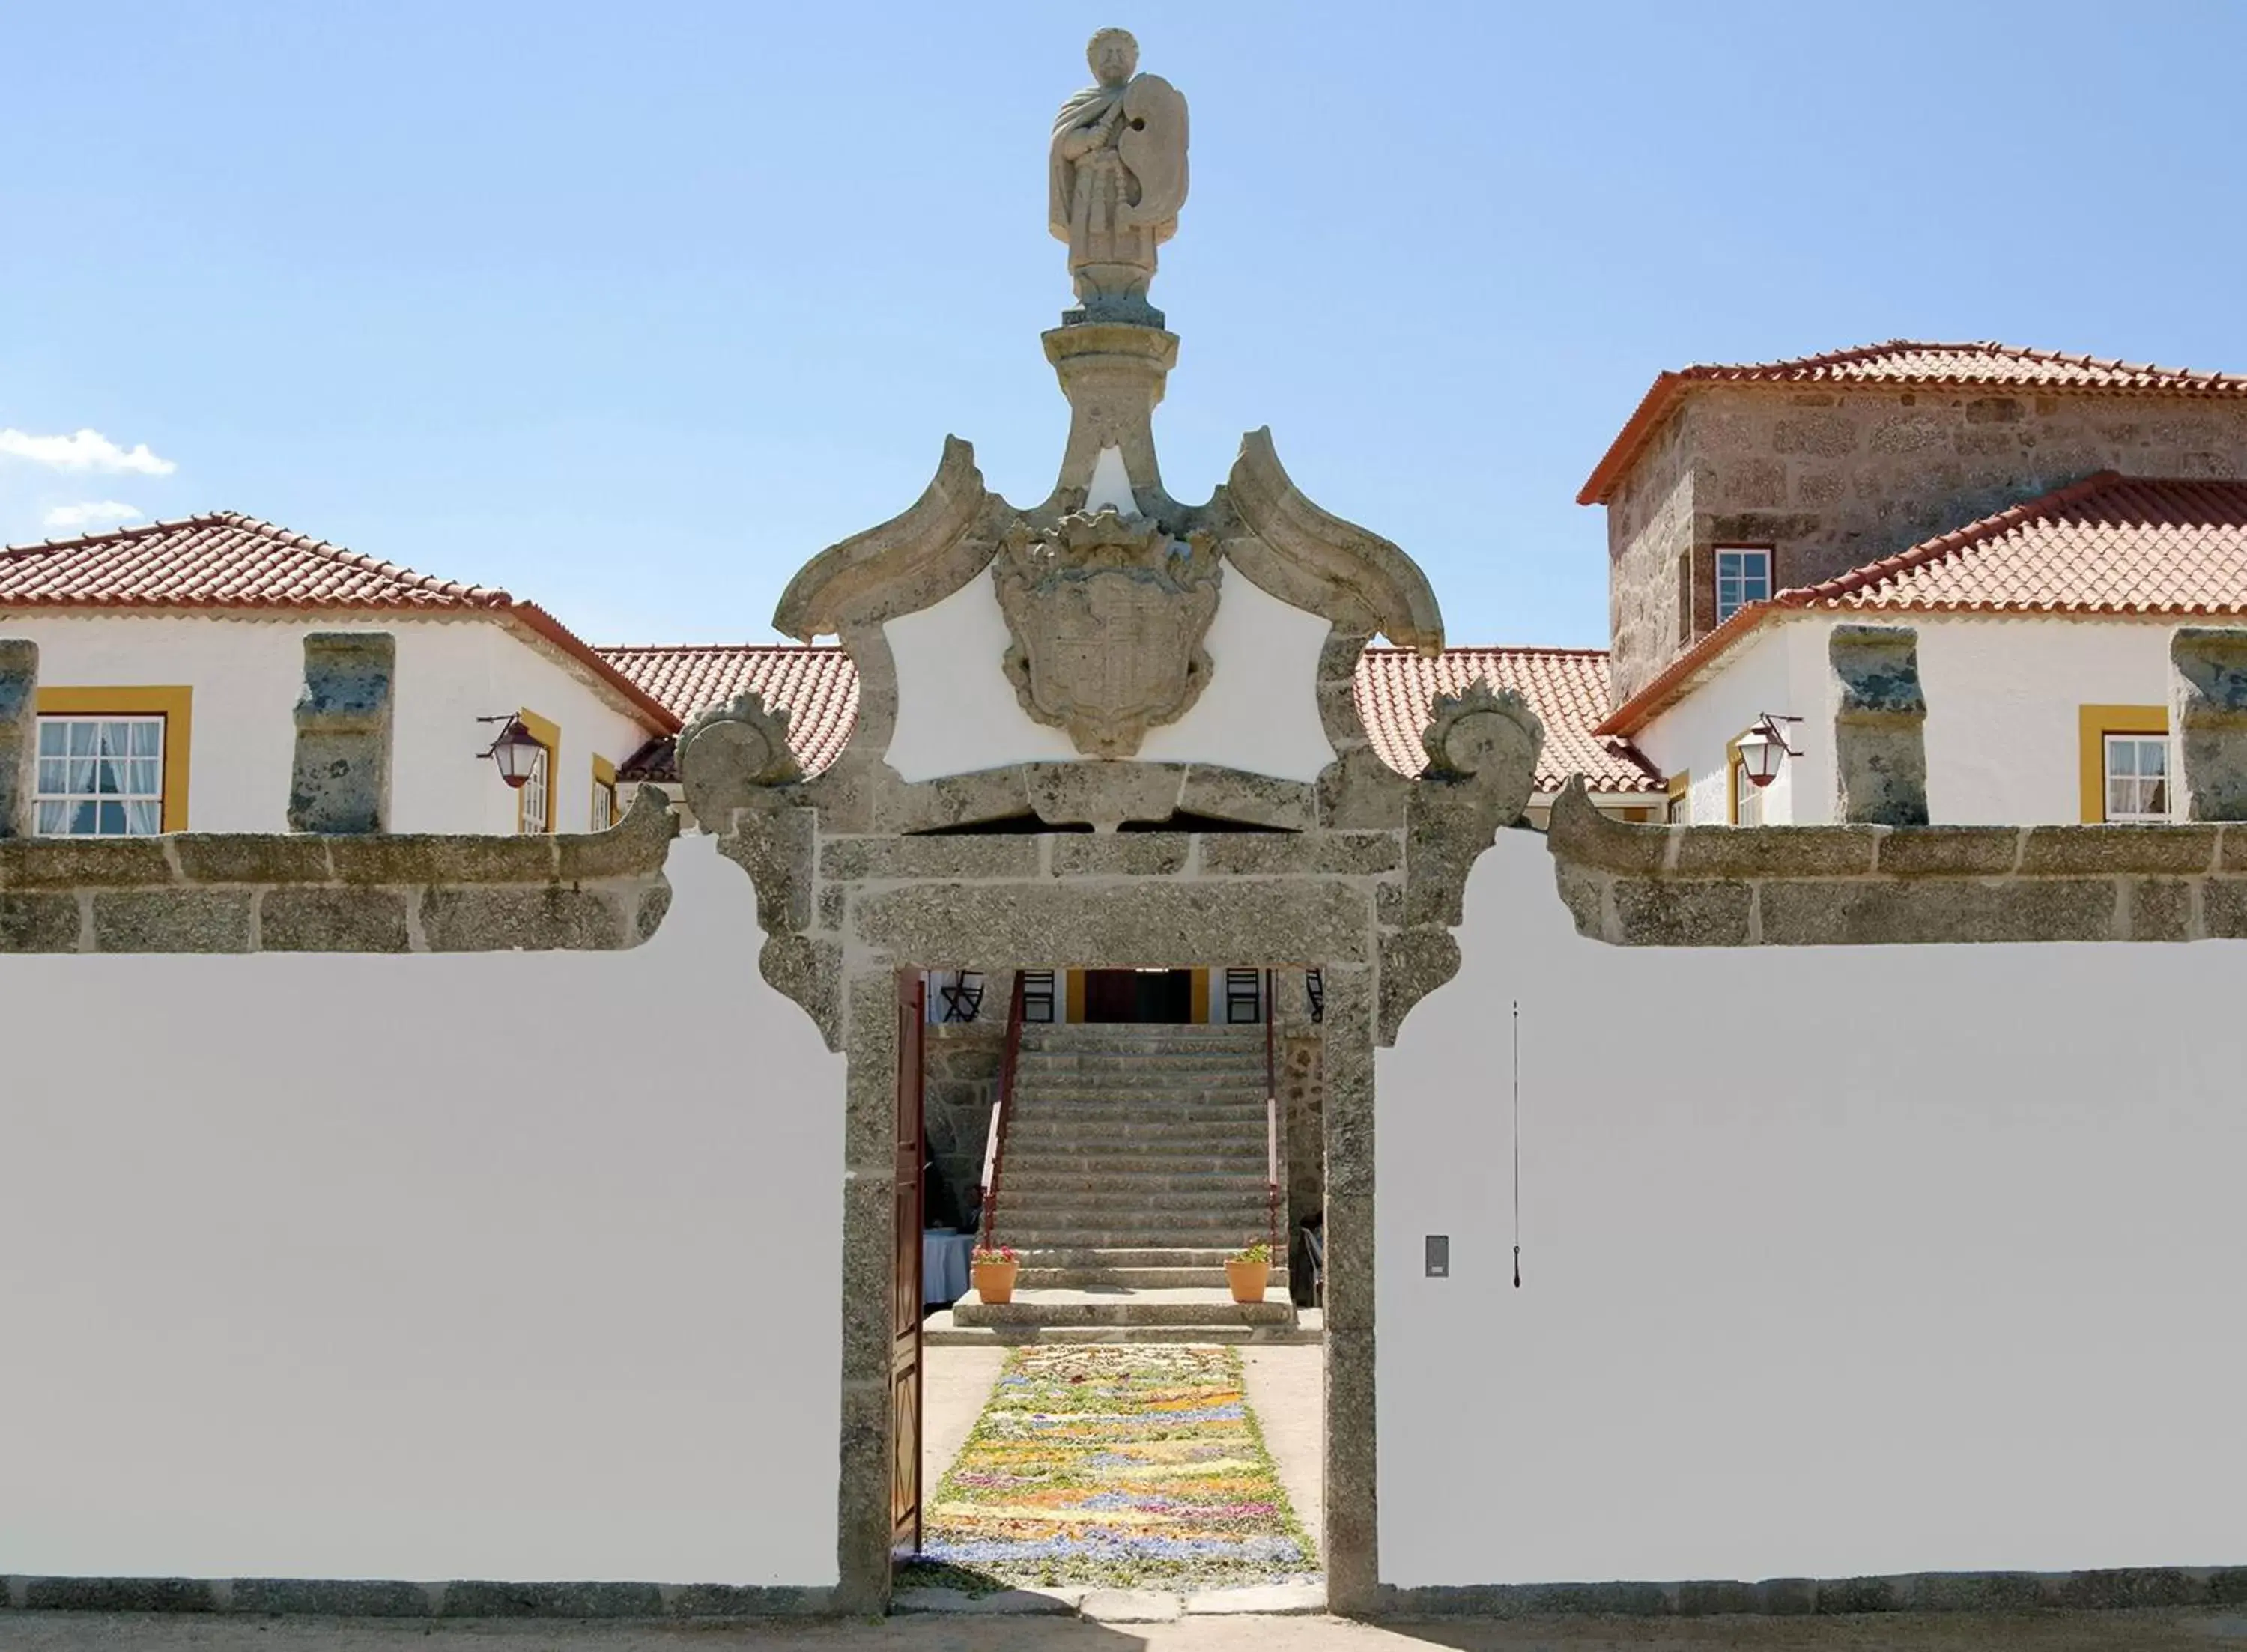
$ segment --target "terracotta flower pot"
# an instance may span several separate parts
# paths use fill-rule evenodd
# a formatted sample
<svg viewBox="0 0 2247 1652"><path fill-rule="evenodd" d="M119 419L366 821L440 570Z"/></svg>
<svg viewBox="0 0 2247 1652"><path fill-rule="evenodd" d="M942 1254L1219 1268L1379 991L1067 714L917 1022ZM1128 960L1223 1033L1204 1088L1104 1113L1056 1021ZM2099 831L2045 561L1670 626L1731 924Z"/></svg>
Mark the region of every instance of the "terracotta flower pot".
<svg viewBox="0 0 2247 1652"><path fill-rule="evenodd" d="M972 1264L973 1284L981 1302L991 1305L1002 1305L1011 1301L1020 1264L1014 1261L978 1261Z"/></svg>
<svg viewBox="0 0 2247 1652"><path fill-rule="evenodd" d="M1235 1303L1257 1303L1264 1299L1271 1269L1270 1262L1234 1259L1227 1259L1225 1265L1228 1285Z"/></svg>

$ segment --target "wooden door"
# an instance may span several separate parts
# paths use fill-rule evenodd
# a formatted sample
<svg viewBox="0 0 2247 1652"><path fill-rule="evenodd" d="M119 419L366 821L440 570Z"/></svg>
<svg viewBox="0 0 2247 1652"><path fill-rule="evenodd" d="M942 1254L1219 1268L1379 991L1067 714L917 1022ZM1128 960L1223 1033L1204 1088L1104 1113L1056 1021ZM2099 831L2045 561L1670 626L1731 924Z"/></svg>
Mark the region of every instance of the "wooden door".
<svg viewBox="0 0 2247 1652"><path fill-rule="evenodd" d="M1084 972L1084 1020L1089 1023L1127 1023L1139 1020L1137 972L1131 970L1092 969Z"/></svg>
<svg viewBox="0 0 2247 1652"><path fill-rule="evenodd" d="M891 1504L893 1553L917 1554L921 1544L922 1465L921 1348L924 1138L922 1085L925 986L919 972L898 972L894 1188L895 1228L893 1342L891 1380L893 1450Z"/></svg>

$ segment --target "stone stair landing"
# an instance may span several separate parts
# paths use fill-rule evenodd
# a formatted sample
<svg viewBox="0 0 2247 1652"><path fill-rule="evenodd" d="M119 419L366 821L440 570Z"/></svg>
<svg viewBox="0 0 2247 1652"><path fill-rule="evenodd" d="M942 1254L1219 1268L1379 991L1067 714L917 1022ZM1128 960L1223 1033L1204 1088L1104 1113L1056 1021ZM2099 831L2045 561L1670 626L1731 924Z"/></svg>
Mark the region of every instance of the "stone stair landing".
<svg viewBox="0 0 2247 1652"><path fill-rule="evenodd" d="M1264 1302L1234 1304L1224 1279L1225 1257L1269 1232L1264 1027L1087 1025L1025 1028L997 1200L994 1241L1016 1250L1022 1265L1013 1303L986 1306L971 1294L925 1326L929 1341L1249 1341L1317 1340L1288 1300L1285 1266L1276 1266Z"/></svg>

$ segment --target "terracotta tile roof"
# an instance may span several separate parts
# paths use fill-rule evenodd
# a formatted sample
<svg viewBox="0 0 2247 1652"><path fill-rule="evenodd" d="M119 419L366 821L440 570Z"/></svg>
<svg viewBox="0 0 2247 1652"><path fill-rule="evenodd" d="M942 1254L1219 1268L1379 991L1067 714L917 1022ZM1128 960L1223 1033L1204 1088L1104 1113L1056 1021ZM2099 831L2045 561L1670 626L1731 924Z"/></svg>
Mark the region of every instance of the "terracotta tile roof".
<svg viewBox="0 0 2247 1652"><path fill-rule="evenodd" d="M642 691L544 610L496 589L440 580L236 512L222 512L0 550L0 611L65 610L389 613L483 612L534 632L575 660L655 727L669 730L677 721L660 701Z"/></svg>
<svg viewBox="0 0 2247 1652"><path fill-rule="evenodd" d="M1595 739L1588 731L1608 707L1607 655L1602 651L1539 649L1453 649L1431 660L1407 650L1368 649L1356 671L1356 701L1377 754L1404 773L1417 773L1426 762L1419 737L1438 693L1458 693L1480 675L1521 692L1547 726L1547 746L1537 783L1540 790L1557 789L1570 774L1583 771L1595 791L1659 792L1663 784L1656 772L1622 741ZM808 773L817 773L838 755L855 723L857 684L849 658L840 648L778 645L609 648L601 651L610 661L684 719L752 687L791 711L790 742ZM653 741L618 772L621 779L671 782L677 778L671 741Z"/></svg>
<svg viewBox="0 0 2247 1652"><path fill-rule="evenodd" d="M1913 387L2019 387L2048 391L2210 398L2247 397L2247 376L2216 373L2036 350L1990 342L1950 344L1895 341L1769 363L1693 365L1660 374L1580 491L1579 504L1605 503L1658 427L1696 386L1710 383Z"/></svg>
<svg viewBox="0 0 2247 1652"><path fill-rule="evenodd" d="M1623 740L1595 738L1591 728L1605 715L1610 700L1606 651L1533 648L1452 648L1431 659L1409 651L1378 647L1367 649L1356 669L1355 701L1377 756L1404 774L1417 774L1428 761L1420 739L1438 695L1460 693L1479 677L1520 693L1545 724L1546 736L1535 782L1538 791L1555 791L1574 774L1581 773L1594 792L1661 793L1665 786L1658 772Z"/></svg>
<svg viewBox="0 0 2247 1652"><path fill-rule="evenodd" d="M1780 613L1802 610L1967 612L2080 618L2105 616L2247 617L2247 481L2130 478L2107 470L1819 584L1788 589L1738 612L1665 669L1600 725L1602 732L1629 734L1682 694L1723 655L1758 627Z"/></svg>
<svg viewBox="0 0 2247 1652"><path fill-rule="evenodd" d="M816 774L836 761L855 725L858 696L856 672L847 655L840 647L783 645L618 646L598 651L611 666L671 709L681 721L710 707L724 704L746 689L757 691L768 704L789 710L789 743L807 774ZM651 742L618 770L620 780L676 781L672 741L667 737Z"/></svg>

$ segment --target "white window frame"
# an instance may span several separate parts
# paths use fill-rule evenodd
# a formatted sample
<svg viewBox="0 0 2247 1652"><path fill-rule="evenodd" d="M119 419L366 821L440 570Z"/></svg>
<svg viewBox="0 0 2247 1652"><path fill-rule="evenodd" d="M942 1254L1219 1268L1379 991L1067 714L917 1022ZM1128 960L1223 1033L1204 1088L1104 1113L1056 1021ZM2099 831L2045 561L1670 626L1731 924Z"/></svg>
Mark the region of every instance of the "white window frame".
<svg viewBox="0 0 2247 1652"><path fill-rule="evenodd" d="M1772 549L1760 546L1724 546L1716 548L1714 563L1715 623L1721 625L1741 608L1768 599L1772 594ZM1734 564L1728 578L1726 565L1728 559ZM1732 597L1728 604L1726 593L1729 583Z"/></svg>
<svg viewBox="0 0 2247 1652"><path fill-rule="evenodd" d="M1731 779L1733 824L1744 827L1764 824L1764 806L1766 788L1755 785L1745 762L1734 756L1730 765Z"/></svg>
<svg viewBox="0 0 2247 1652"><path fill-rule="evenodd" d="M46 713L38 714L33 829L39 836L112 837L160 835L163 830L167 719L161 713ZM91 788L82 789L71 785L71 766L92 763ZM132 729L154 728L153 751L133 752ZM72 729L92 729L89 751L72 754ZM79 811L91 804L95 823L91 830L75 829ZM109 751L104 729L124 730L122 752ZM105 805L117 809L118 829L104 831L99 822ZM59 743L49 741L50 730L61 736ZM50 753L50 745L57 743L65 749Z"/></svg>
<svg viewBox="0 0 2247 1652"><path fill-rule="evenodd" d="M544 835L549 829L550 809L549 793L551 753L542 744L522 788L519 801L518 835Z"/></svg>
<svg viewBox="0 0 2247 1652"><path fill-rule="evenodd" d="M618 823L618 788L614 782L596 777L593 781L589 811L590 828L596 832L604 831Z"/></svg>
<svg viewBox="0 0 2247 1652"><path fill-rule="evenodd" d="M2171 820L2170 803L2172 777L2169 773L2168 735L2114 731L2101 734L2101 776L2105 820L2114 823L2166 824ZM2128 788L2138 806L2116 809L2117 784ZM2116 761L2118 747L2128 750L2130 765L2127 771L2117 770ZM2162 802L2159 809L2146 807L2148 788ZM2156 758L2156 766L2149 774L2142 766L2148 753Z"/></svg>

